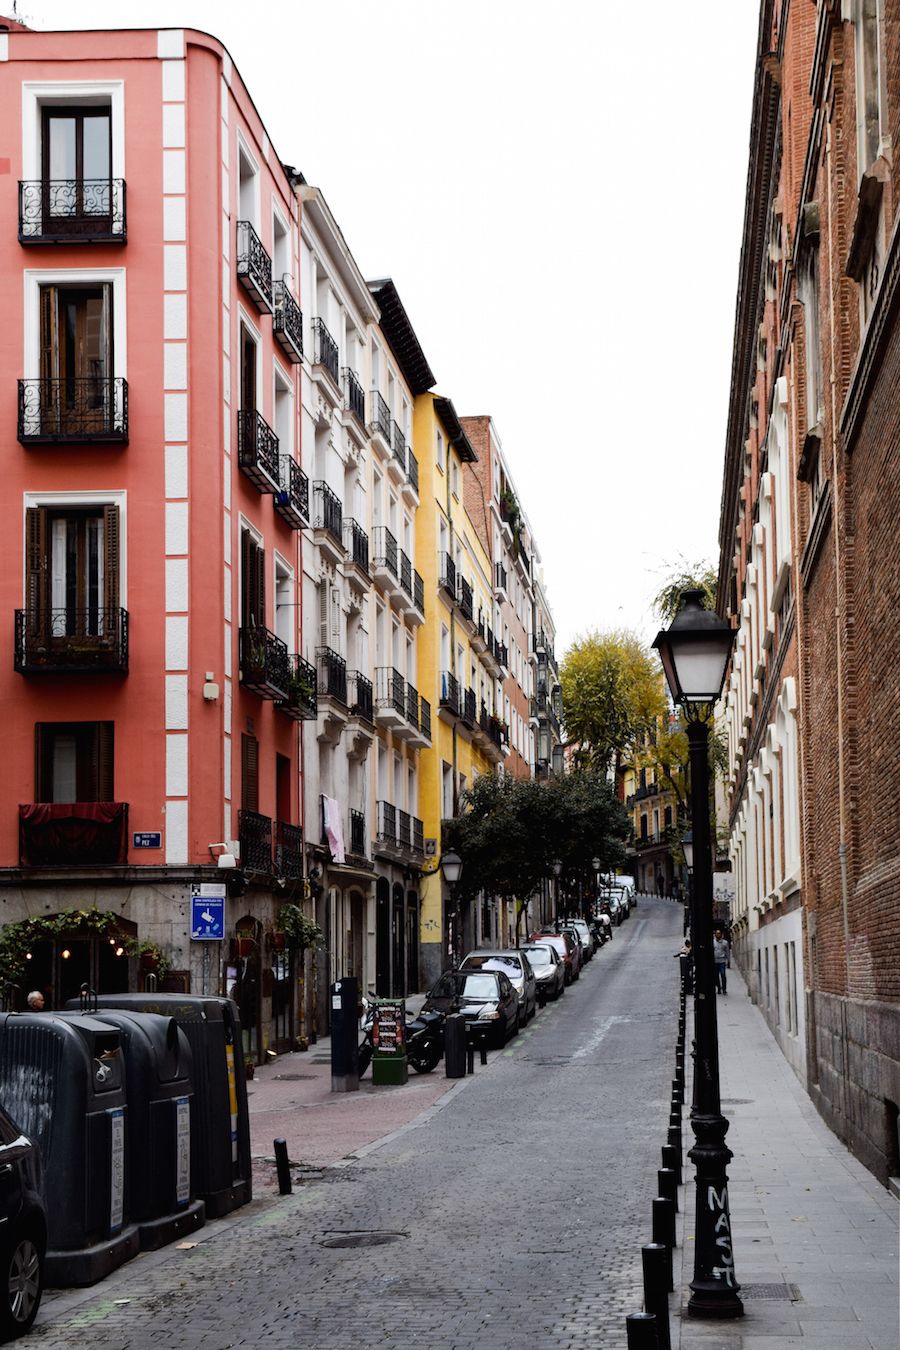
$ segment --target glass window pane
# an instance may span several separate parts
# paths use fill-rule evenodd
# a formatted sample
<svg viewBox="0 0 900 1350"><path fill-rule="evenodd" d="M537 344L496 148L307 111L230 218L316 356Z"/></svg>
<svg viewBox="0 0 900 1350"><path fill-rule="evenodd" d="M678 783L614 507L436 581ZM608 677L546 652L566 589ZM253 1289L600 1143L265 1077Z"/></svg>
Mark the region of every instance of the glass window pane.
<svg viewBox="0 0 900 1350"><path fill-rule="evenodd" d="M83 175L85 180L96 179L108 179L110 175L110 126L108 112L97 115L85 116L83 122Z"/></svg>
<svg viewBox="0 0 900 1350"><path fill-rule="evenodd" d="M68 179L74 178L76 173L76 121L74 117L64 116L54 116L49 119L49 175L51 180Z"/></svg>

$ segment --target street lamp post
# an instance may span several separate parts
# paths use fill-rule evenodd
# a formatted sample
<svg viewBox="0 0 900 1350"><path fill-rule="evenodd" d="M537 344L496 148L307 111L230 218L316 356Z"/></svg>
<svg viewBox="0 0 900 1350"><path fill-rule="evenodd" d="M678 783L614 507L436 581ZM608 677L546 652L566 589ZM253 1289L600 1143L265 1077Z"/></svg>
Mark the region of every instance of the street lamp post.
<svg viewBox="0 0 900 1350"><path fill-rule="evenodd" d="M686 936L692 920L693 900L693 835L691 829L683 836L682 845L687 875L686 879L684 907L684 932Z"/></svg>
<svg viewBox="0 0 900 1350"><path fill-rule="evenodd" d="M592 898L591 913L590 918L592 919L594 915L597 897L599 892L600 878L602 867L602 862L600 858L595 856L592 860L592 865L595 875L595 887L594 894Z"/></svg>
<svg viewBox="0 0 900 1350"><path fill-rule="evenodd" d="M555 885L554 906L555 912L553 916L554 921L558 919L559 911L560 878L563 867L561 860L557 860L552 863L552 869L555 880Z"/></svg>
<svg viewBox="0 0 900 1350"><path fill-rule="evenodd" d="M452 850L442 854L440 863L441 871L450 891L450 908L448 932L450 943L450 964L455 968L459 961L459 950L461 943L458 908L456 897L456 886L462 874L463 864L459 855Z"/></svg>
<svg viewBox="0 0 900 1350"><path fill-rule="evenodd" d="M696 1168L695 1255L688 1314L697 1317L734 1318L744 1314L735 1274L728 1192L727 1166L733 1155L725 1143L729 1122L721 1113L712 918L713 885L710 834L708 741L711 711L720 694L733 641L732 627L702 605L702 591L685 590L679 611L668 630L660 631L653 644L659 653L674 702L681 704L686 715L691 783L690 800L692 828L692 947L694 960L695 1072L695 1108L690 1119L696 1142L689 1155Z"/></svg>

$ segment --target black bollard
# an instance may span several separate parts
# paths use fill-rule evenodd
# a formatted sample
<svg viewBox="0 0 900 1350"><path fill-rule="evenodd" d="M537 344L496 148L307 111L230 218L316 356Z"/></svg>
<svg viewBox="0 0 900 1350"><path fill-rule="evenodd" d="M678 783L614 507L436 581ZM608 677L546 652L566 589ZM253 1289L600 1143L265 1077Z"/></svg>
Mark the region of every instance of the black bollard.
<svg viewBox="0 0 900 1350"><path fill-rule="evenodd" d="M680 1127L674 1126L670 1126L667 1132L667 1143L677 1149L679 1161L682 1159L682 1136Z"/></svg>
<svg viewBox="0 0 900 1350"><path fill-rule="evenodd" d="M467 1047L467 1070L468 1074L474 1074L474 1047L470 1042Z"/></svg>
<svg viewBox="0 0 900 1350"><path fill-rule="evenodd" d="M662 1146L661 1152L663 1168L672 1170L675 1173L676 1185L682 1185L682 1180L680 1154L680 1150L673 1146L667 1144Z"/></svg>
<svg viewBox="0 0 900 1350"><path fill-rule="evenodd" d="M667 1251L668 1290L674 1292L674 1274L672 1250L675 1244L675 1217L671 1202L663 1197L659 1197L653 1200L653 1243L664 1245Z"/></svg>
<svg viewBox="0 0 900 1350"><path fill-rule="evenodd" d="M279 1194L287 1195L292 1193L292 1183L286 1141L282 1138L275 1138L274 1143L274 1150L279 1188Z"/></svg>
<svg viewBox="0 0 900 1350"><path fill-rule="evenodd" d="M479 1044L480 1054L480 1063L485 1066L488 1063L487 1050L484 1040L482 1039Z"/></svg>
<svg viewBox="0 0 900 1350"><path fill-rule="evenodd" d="M658 1171L658 1193L661 1197L671 1199L676 1210L678 1210L677 1187L674 1171L670 1168L660 1168Z"/></svg>
<svg viewBox="0 0 900 1350"><path fill-rule="evenodd" d="M627 1350L659 1350L660 1345L658 1333L657 1320L655 1314L644 1313L626 1314Z"/></svg>
<svg viewBox="0 0 900 1350"><path fill-rule="evenodd" d="M658 1342L660 1350L671 1350L669 1323L666 1258L667 1248L661 1244L649 1244L642 1247L642 1255L644 1306L646 1312L656 1314Z"/></svg>
<svg viewBox="0 0 900 1350"><path fill-rule="evenodd" d="M466 1051L467 1041L467 1019L461 1014L449 1014L445 1020L445 1073L447 1078L461 1078L466 1075L467 1061Z"/></svg>
<svg viewBox="0 0 900 1350"><path fill-rule="evenodd" d="M670 1109L669 1128L676 1127L680 1129L682 1119L680 1110L676 1108Z"/></svg>
<svg viewBox="0 0 900 1350"><path fill-rule="evenodd" d="M677 1078L671 1080L672 1094L673 1101L677 1101L679 1105L683 1105L683 1090Z"/></svg>

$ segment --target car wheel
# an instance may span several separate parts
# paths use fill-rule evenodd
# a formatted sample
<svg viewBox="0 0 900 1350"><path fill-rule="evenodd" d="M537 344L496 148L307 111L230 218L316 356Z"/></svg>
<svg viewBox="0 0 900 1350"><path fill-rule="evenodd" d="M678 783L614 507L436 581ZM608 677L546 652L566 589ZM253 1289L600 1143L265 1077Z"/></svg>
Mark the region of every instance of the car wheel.
<svg viewBox="0 0 900 1350"><path fill-rule="evenodd" d="M0 1302L0 1339L6 1341L22 1335L33 1325L40 1304L43 1288L43 1252L37 1236L33 1230L24 1230L5 1253L3 1286L6 1292Z"/></svg>

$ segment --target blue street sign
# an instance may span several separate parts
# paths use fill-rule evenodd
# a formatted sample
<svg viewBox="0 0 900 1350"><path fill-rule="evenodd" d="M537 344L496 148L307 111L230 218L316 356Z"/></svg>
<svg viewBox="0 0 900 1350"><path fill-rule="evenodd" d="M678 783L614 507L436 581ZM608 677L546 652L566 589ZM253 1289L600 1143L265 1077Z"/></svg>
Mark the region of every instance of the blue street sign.
<svg viewBox="0 0 900 1350"><path fill-rule="evenodd" d="M193 940L204 941L222 941L224 937L224 917L225 895L224 882L220 885L204 883L191 886L191 936Z"/></svg>
<svg viewBox="0 0 900 1350"><path fill-rule="evenodd" d="M146 848L159 849L161 846L161 832L133 832L132 845L135 848Z"/></svg>

